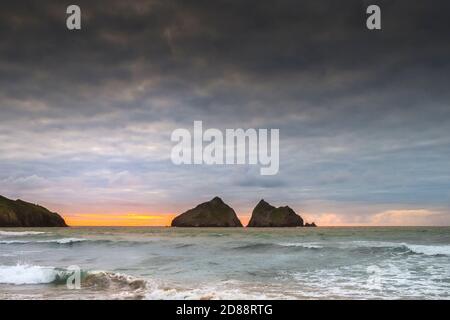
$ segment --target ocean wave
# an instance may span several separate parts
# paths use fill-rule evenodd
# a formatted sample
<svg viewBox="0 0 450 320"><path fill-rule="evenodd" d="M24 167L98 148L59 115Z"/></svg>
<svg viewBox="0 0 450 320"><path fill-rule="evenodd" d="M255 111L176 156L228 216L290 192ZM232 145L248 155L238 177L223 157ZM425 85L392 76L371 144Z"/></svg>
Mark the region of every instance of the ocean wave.
<svg viewBox="0 0 450 320"><path fill-rule="evenodd" d="M68 237L66 238L48 239L44 238L28 239L29 238L14 239L4 238L0 238L0 244L8 245L41 244L45 244L66 245L70 245L84 243L88 243L92 245L108 245L129 247L130 246L144 246L154 242L142 241L116 240L104 239L88 238L84 238Z"/></svg>
<svg viewBox="0 0 450 320"><path fill-rule="evenodd" d="M14 231L0 231L0 236L13 236L15 237L20 236L37 235L46 234L46 232L30 231L22 231L18 232Z"/></svg>
<svg viewBox="0 0 450 320"><path fill-rule="evenodd" d="M281 249L290 250L288 249L297 251L303 249L324 249L325 247L321 245L315 243L285 242L279 243L249 243L238 246L231 248L234 250L244 250L242 251L251 250L279 250Z"/></svg>
<svg viewBox="0 0 450 320"><path fill-rule="evenodd" d="M278 243L278 245L285 247L299 247L309 249L320 249L325 247L323 246L318 244L312 243Z"/></svg>
<svg viewBox="0 0 450 320"><path fill-rule="evenodd" d="M188 247L192 247L196 245L193 244L179 244L174 247L177 249L186 248Z"/></svg>
<svg viewBox="0 0 450 320"><path fill-rule="evenodd" d="M3 284L24 285L25 284L42 284L51 283L57 280L58 274L58 269L51 267L46 267L27 265L18 265L14 266L0 266L0 283Z"/></svg>
<svg viewBox="0 0 450 320"><path fill-rule="evenodd" d="M371 241L356 241L352 243L351 242L351 246L364 249L365 248L375 250L386 250L399 252L404 253L421 254L431 256L450 256L450 245L423 245L395 242Z"/></svg>
<svg viewBox="0 0 450 320"><path fill-rule="evenodd" d="M418 245L404 244L404 246L408 248L411 252L430 256L450 256L450 245Z"/></svg>
<svg viewBox="0 0 450 320"><path fill-rule="evenodd" d="M45 243L66 244L70 244L88 241L87 239L77 238L60 238L62 239L58 239L38 240L0 240L0 244L26 244L41 243Z"/></svg>
<svg viewBox="0 0 450 320"><path fill-rule="evenodd" d="M81 242L88 241L87 239L79 238L61 238L63 239L51 240L45 240L48 242L52 242L60 244L69 244Z"/></svg>
<svg viewBox="0 0 450 320"><path fill-rule="evenodd" d="M348 251L361 254L372 254L377 253L381 254L385 253L392 254L418 254L430 256L450 256L450 245L421 245L396 242L370 241L355 241L353 242L339 242L325 246L319 243L311 242L291 242L269 243L246 243L232 248L233 250L252 251L257 251L278 250L282 249L296 251L304 249L321 251L326 250L339 250Z"/></svg>
<svg viewBox="0 0 450 320"><path fill-rule="evenodd" d="M146 293L143 299L152 300L256 300L279 299L286 299L291 298L283 292L261 292L260 288L255 288L247 282L229 279L208 284L198 285L194 288L192 287L180 286L164 283L154 280L147 281Z"/></svg>
<svg viewBox="0 0 450 320"><path fill-rule="evenodd" d="M239 288L239 284L231 283L233 281L225 281L210 285L200 286L196 288L190 288L177 286L168 284L152 279L145 279L125 274L105 271L81 271L81 286L83 290L88 290L97 294L99 298L112 299L127 299L131 298L136 299L161 300L218 300L241 299L245 300L254 299L258 299L283 298L283 295L267 295L262 293L248 292ZM42 285L46 284L65 285L69 277L73 275L73 271L60 268L31 265L17 265L13 266L0 266L0 284L19 285Z"/></svg>
<svg viewBox="0 0 450 320"><path fill-rule="evenodd" d="M50 267L21 264L13 266L0 266L0 284L25 285L48 284L65 284L75 271L61 268ZM113 287L117 289L127 289L134 290L145 289L146 285L145 280L139 279L128 275L103 271L84 271L80 270L81 282L82 287L91 289L104 290Z"/></svg>
<svg viewBox="0 0 450 320"><path fill-rule="evenodd" d="M156 286L148 288L145 295L145 299L150 300L259 300L276 299L274 298L282 299L283 297L281 294L272 296L268 296L262 293L247 293L240 289L225 289L220 287L220 285L217 287L212 285L193 289L179 288L173 288L162 286Z"/></svg>
<svg viewBox="0 0 450 320"><path fill-rule="evenodd" d="M249 243L245 244L231 248L234 250L264 250L278 247L278 245L273 243Z"/></svg>
<svg viewBox="0 0 450 320"><path fill-rule="evenodd" d="M134 291L142 290L146 289L147 285L147 281L136 277L125 274L103 271L93 271L86 273L82 280L82 286L86 288L95 289L113 289L120 290L125 288L126 289Z"/></svg>

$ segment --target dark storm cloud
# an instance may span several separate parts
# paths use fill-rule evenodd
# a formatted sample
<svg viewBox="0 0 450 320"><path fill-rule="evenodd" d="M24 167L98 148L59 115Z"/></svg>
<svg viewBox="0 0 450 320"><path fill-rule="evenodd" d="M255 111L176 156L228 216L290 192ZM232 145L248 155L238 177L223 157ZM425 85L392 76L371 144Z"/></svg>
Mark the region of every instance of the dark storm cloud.
<svg viewBox="0 0 450 320"><path fill-rule="evenodd" d="M119 1L78 1L83 13L83 31L71 33L65 29L65 2L7 1L3 6L1 22L2 89L15 97L44 97L58 103L67 92L85 100L99 91L115 90L113 82L132 85L145 79L153 80L152 87L160 94L174 93L181 96L192 96L186 103L216 109L223 103L234 107L256 95L275 104L281 96L284 100L281 108L296 111L298 99L303 99L317 105L370 90L390 88L393 83L412 94L411 82L415 82L420 92L447 94L445 84L450 48L448 39L449 27L447 16L450 5L442 0L429 5L426 1L378 1L383 9L383 31L371 34L364 26L366 1L348 1L341 3L334 1L266 1L136 1L132 6ZM206 94L192 94L194 90L209 84ZM81 108L84 104L78 100L71 103L66 101L65 106ZM134 99L144 98L155 93L146 91ZM260 96L268 87L273 91Z"/></svg>
<svg viewBox="0 0 450 320"><path fill-rule="evenodd" d="M450 92L448 88L450 69L450 3L446 1L375 1L382 9L382 30L372 32L365 28L365 9L372 1L180 1L75 1L82 9L82 31L70 32L65 27L67 1L8 1L3 1L0 17L0 180L4 182L0 192L16 195L35 186L36 194L46 191L50 199L60 189L75 190L65 197L76 202L76 190L87 190L78 197L90 198L93 192L105 199L117 198L124 189L117 188L117 180L129 186L127 195L136 203L149 204L150 198L162 201L171 193L185 200L200 192L225 193L237 198L243 194L253 201L263 194L299 204L310 200L357 201L372 203L424 204L449 205L449 197ZM248 127L281 129L281 171L277 177L259 177L249 168L178 168L170 164L170 132L177 127L192 127L192 120L204 120L206 126L222 128ZM188 180L192 191L178 189ZM151 196L144 192L160 190Z"/></svg>
<svg viewBox="0 0 450 320"><path fill-rule="evenodd" d="M447 39L449 31L444 1L432 11L423 1L415 4L406 1L382 2L384 30L378 34L370 34L364 27L364 1L348 1L344 4L333 1L283 1L275 3L268 1L140 1L128 6L120 1L80 1L83 12L83 31L70 33L64 27L64 11L67 3L8 2L2 11L1 46L2 60L9 62L2 69L1 84L4 92L16 98L40 98L58 106L93 112L103 109L98 100L94 109L88 102L99 94L107 95L123 86L128 87L149 81L147 90L136 94L126 103L120 99L116 107L142 108L143 101L154 96L177 96L184 101L182 109L192 108L200 113L204 111L239 110L251 118L255 112L271 112L266 108L276 108L288 113L299 111L298 101L304 101L316 108L354 95L358 96L397 85L395 89L411 94L410 103L415 103L417 95L448 94L445 88L445 73L448 69L447 58L450 52ZM368 108L394 108L383 103ZM419 92L411 89L411 82L415 83ZM400 99L400 108L409 100ZM107 103L107 108L114 107L115 103Z"/></svg>

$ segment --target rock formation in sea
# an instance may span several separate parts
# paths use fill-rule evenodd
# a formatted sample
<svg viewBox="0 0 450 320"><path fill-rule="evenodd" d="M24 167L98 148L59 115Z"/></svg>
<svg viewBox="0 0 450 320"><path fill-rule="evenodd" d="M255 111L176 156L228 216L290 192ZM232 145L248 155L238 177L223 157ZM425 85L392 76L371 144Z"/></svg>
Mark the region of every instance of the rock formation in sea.
<svg viewBox="0 0 450 320"><path fill-rule="evenodd" d="M316 227L318 226L314 223L316 222L311 222L313 223L305 223L304 227Z"/></svg>
<svg viewBox="0 0 450 320"><path fill-rule="evenodd" d="M303 220L300 216L296 214L294 210L287 206L277 208L271 205L262 199L256 206L253 211L251 218L247 227L303 227Z"/></svg>
<svg viewBox="0 0 450 320"><path fill-rule="evenodd" d="M222 199L217 196L210 201L200 204L194 208L187 211L174 218L172 222L172 227L243 227L235 212L231 207L224 203Z"/></svg>
<svg viewBox="0 0 450 320"><path fill-rule="evenodd" d="M20 200L16 200L16 201L0 196L0 227L68 227L62 217L56 213L50 211L43 207Z"/></svg>

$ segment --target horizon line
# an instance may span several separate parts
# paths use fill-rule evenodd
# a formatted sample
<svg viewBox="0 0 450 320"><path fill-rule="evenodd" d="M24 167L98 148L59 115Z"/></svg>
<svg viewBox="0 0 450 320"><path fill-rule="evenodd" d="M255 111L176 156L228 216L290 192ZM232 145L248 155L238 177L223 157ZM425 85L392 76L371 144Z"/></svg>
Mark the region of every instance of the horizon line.
<svg viewBox="0 0 450 320"><path fill-rule="evenodd" d="M168 228L191 229L203 228L220 229L241 229L245 228L254 229L283 229L304 228L308 229L321 228L355 228L353 227L362 228L392 228L396 227L419 228L423 227L432 228L430 227L441 228L450 227L450 225L366 225L360 224L362 225L318 225L315 227L304 227L306 226L298 227L248 227L247 225L240 227L176 227L169 225L68 225L69 228L86 227L116 227L120 228L124 227L131 228Z"/></svg>

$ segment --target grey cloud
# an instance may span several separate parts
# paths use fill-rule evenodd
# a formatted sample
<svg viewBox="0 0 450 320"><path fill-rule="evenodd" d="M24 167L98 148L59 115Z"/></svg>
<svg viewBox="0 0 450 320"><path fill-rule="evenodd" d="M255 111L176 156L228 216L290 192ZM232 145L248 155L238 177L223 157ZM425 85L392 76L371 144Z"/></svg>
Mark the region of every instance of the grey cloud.
<svg viewBox="0 0 450 320"><path fill-rule="evenodd" d="M92 190L100 201L120 200L122 189L117 185L129 185L128 203L145 206L176 197L180 203L191 203L192 197L224 194L235 201L241 196L254 202L261 194L300 204L315 199L343 202L394 203L449 205L449 175L450 92L448 88L450 70L449 1L378 1L383 13L383 31L371 33L364 28L366 1L177 1L78 1L83 13L83 28L80 33L65 30L65 2L7 1L1 4L0 21L0 180L9 181L0 192L19 195L25 191L20 186L27 177L40 177L51 181L54 187L47 190L47 200L67 189L60 202L94 201ZM254 171L241 168L175 167L168 161L171 131L178 127L191 128L193 120L203 120L206 127L227 128L244 127L279 128L281 135L281 173L275 177L261 177ZM28 190L39 197L38 186L29 180ZM109 179L87 174L108 172ZM74 190L78 187L87 192L77 196Z"/></svg>

